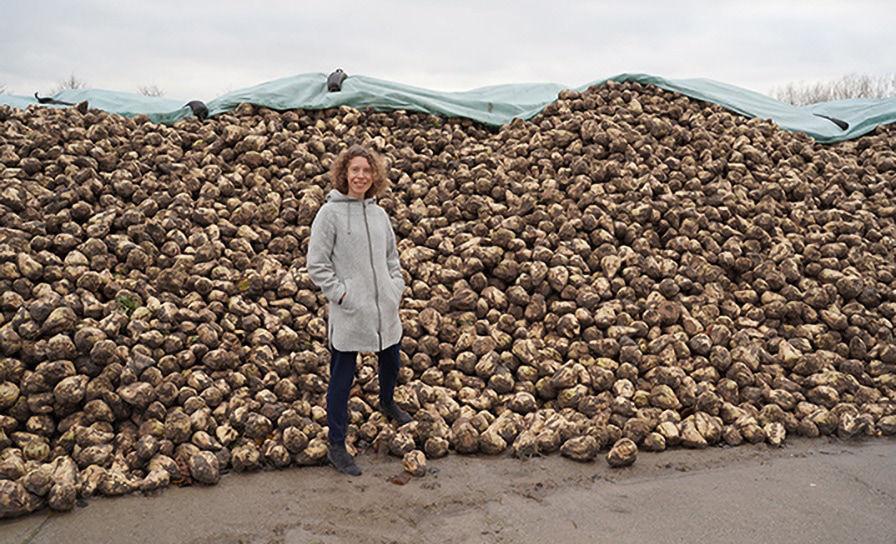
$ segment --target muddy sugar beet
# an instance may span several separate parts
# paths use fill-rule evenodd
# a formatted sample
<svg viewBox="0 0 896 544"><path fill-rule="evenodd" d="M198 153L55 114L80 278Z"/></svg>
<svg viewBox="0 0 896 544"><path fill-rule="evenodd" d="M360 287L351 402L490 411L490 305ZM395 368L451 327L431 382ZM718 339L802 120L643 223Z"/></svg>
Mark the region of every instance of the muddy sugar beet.
<svg viewBox="0 0 896 544"><path fill-rule="evenodd" d="M328 378L325 299L303 271L310 225L329 188L327 168L347 142L366 142L387 157L393 187L380 201L394 221L407 286L400 311L405 331L397 401L415 420L396 430L377 410L376 360L364 355L349 404L349 450L371 448L403 458L406 471L422 475L428 458L454 453L528 457L556 452L585 463L603 455L613 467L633 463L638 451L763 443L780 446L791 436L856 438L896 433L896 344L892 335L896 310L896 129L884 127L858 139L830 146L654 87L612 83L580 93L565 91L537 117L490 130L469 121L400 112L376 113L349 109L277 112L245 105L205 122L187 119L169 127L94 111L0 108L0 516L16 516L45 507L69 511L80 497L158 490L170 485L215 484L223 473L320 464L327 458L325 395Z"/></svg>

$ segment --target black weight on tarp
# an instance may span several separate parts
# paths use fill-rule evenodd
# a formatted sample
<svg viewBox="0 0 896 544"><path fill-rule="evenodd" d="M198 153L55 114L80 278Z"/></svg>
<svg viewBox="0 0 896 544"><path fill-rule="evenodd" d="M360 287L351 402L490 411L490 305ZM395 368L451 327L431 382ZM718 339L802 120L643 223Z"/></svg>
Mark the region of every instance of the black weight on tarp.
<svg viewBox="0 0 896 544"><path fill-rule="evenodd" d="M44 104L67 105L76 105L73 103L59 100L49 97L39 97L38 92L34 92L34 96L40 104Z"/></svg>
<svg viewBox="0 0 896 544"><path fill-rule="evenodd" d="M347 76L342 69L337 69L328 76L327 81L327 88L329 92L337 92L341 91L341 87L343 82L347 77Z"/></svg>
<svg viewBox="0 0 896 544"><path fill-rule="evenodd" d="M195 100L187 103L186 106L190 107L194 116L201 120L204 120L208 117L209 113L207 106L201 101Z"/></svg>
<svg viewBox="0 0 896 544"><path fill-rule="evenodd" d="M839 119L828 116L821 114L815 113L813 114L817 116L828 120L832 122L836 125L842 130L847 130L849 127L849 123Z"/></svg>

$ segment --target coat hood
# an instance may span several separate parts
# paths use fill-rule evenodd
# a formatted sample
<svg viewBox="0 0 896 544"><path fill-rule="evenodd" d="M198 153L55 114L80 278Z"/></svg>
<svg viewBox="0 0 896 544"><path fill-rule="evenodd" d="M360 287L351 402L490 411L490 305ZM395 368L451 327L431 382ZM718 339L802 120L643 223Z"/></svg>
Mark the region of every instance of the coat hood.
<svg viewBox="0 0 896 544"><path fill-rule="evenodd" d="M326 196L325 202L360 202L361 200L351 197L345 194L336 189L332 189ZM363 199L363 202L370 204L371 203L375 203L376 199L375 197L370 197L372 198Z"/></svg>
<svg viewBox="0 0 896 544"><path fill-rule="evenodd" d="M349 196L336 189L332 189L328 194L325 200L325 203L345 204L362 203L368 205L375 205L377 200L373 197L361 200ZM344 216L345 217L347 233L352 234L352 216L353 214L351 206L348 208L344 208L345 211Z"/></svg>

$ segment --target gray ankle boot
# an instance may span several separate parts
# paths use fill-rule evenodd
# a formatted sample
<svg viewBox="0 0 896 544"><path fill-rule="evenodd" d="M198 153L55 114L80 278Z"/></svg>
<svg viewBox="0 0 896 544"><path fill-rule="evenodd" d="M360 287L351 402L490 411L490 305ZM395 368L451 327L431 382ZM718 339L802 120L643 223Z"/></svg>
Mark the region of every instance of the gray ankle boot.
<svg viewBox="0 0 896 544"><path fill-rule="evenodd" d="M388 418L396 421L399 426L403 425L412 421L412 417L406 412L401 409L394 401L386 402L380 401L380 411Z"/></svg>
<svg viewBox="0 0 896 544"><path fill-rule="evenodd" d="M361 475L361 471L355 463L353 457L347 451L344 444L330 444L328 450L327 458L332 465L340 472L353 476L357 476Z"/></svg>

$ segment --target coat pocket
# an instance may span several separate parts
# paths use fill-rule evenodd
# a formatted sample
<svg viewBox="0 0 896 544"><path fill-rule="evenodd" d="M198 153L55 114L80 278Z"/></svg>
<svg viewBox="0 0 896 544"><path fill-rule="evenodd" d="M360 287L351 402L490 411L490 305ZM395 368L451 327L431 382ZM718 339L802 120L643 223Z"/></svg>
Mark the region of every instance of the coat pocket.
<svg viewBox="0 0 896 544"><path fill-rule="evenodd" d="M402 291L399 287L395 280L389 277L388 282L390 286L395 297L395 300L400 302L402 295Z"/></svg>
<svg viewBox="0 0 896 544"><path fill-rule="evenodd" d="M356 308L355 303L357 293L355 293L355 289L351 278L346 278L343 282L346 288L345 294L341 304L337 304L342 310L348 312L352 311Z"/></svg>
<svg viewBox="0 0 896 544"><path fill-rule="evenodd" d="M385 289L386 307L387 311L397 311L400 305L401 297L402 293L399 290L395 282L392 278L387 276L385 283Z"/></svg>

